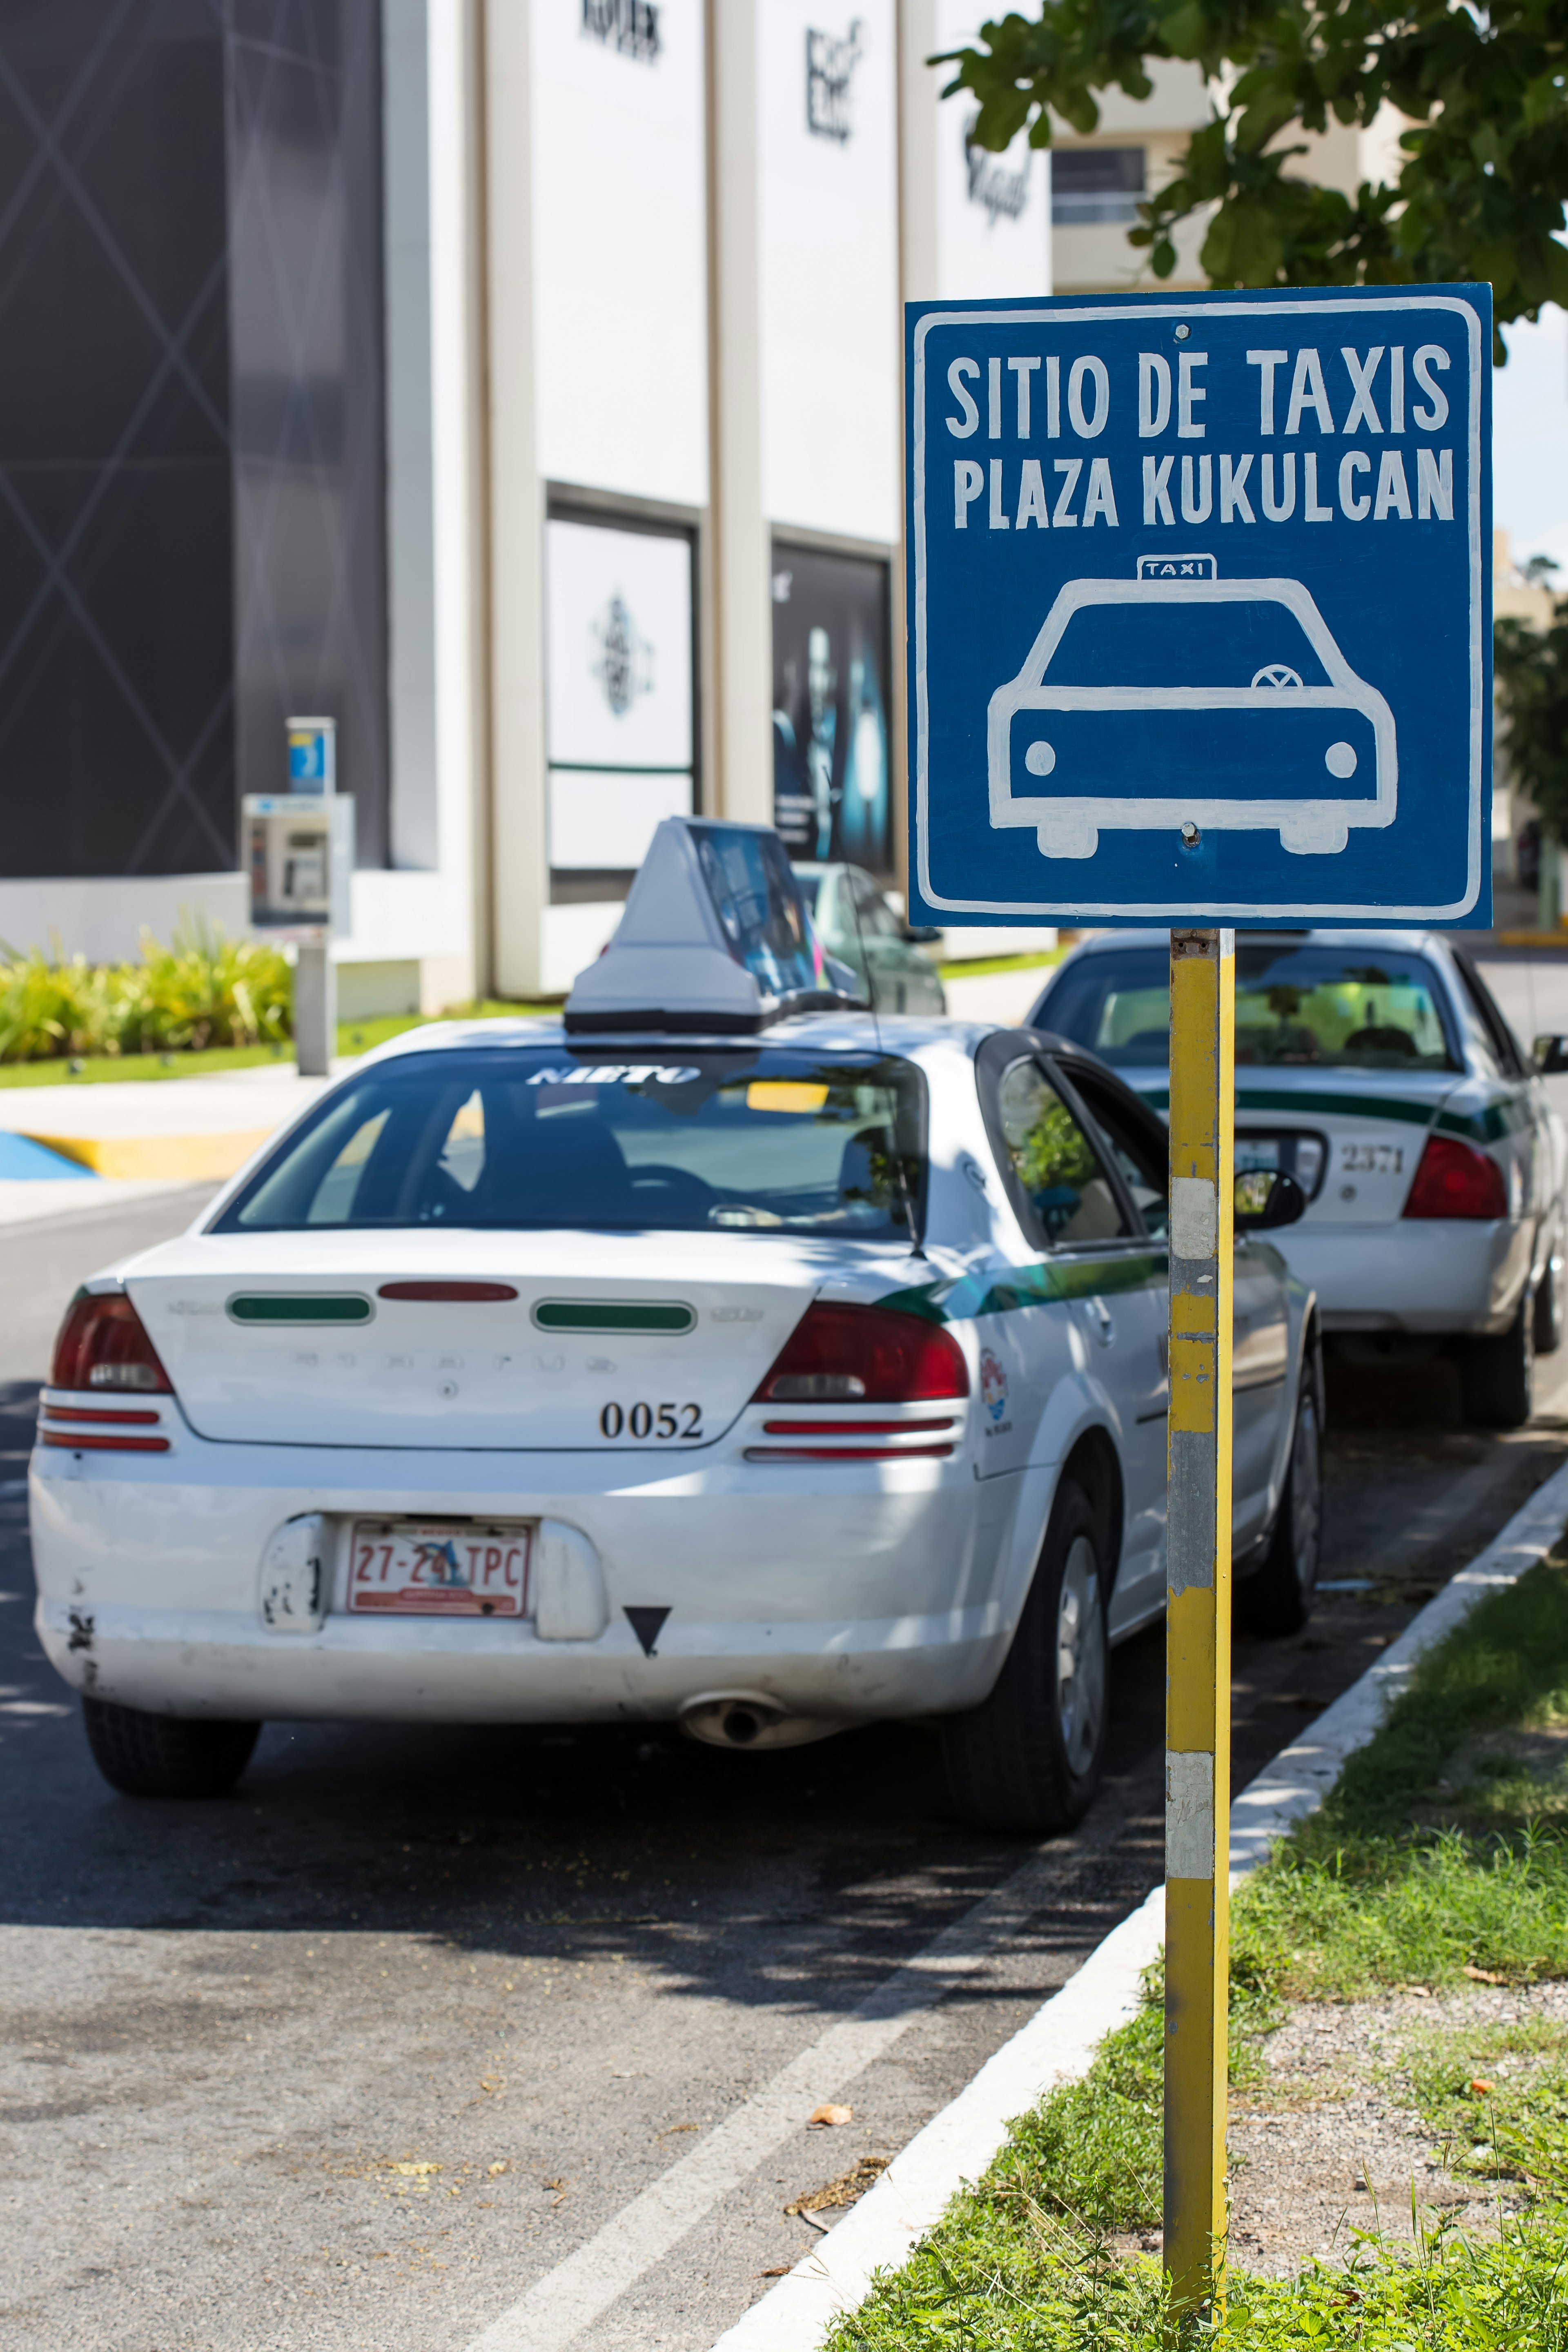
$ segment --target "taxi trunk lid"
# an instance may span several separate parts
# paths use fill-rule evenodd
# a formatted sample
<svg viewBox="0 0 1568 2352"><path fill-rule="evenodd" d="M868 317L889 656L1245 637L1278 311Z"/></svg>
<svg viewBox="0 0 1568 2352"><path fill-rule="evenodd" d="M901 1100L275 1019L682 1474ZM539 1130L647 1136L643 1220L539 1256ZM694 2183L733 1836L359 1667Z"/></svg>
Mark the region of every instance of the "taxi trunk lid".
<svg viewBox="0 0 1568 2352"><path fill-rule="evenodd" d="M1264 1164L1258 1147L1288 1145L1278 1162L1298 1175L1310 1197L1302 1225L1358 1227L1392 1223L1400 1218L1428 1135L1436 1128L1482 1141L1485 1116L1470 1104L1477 1088L1458 1073L1293 1069L1237 1069L1235 1101L1237 1166ZM1163 1116L1168 1116L1168 1079L1161 1073L1125 1073ZM1296 1160L1304 1142L1314 1154L1303 1169ZM1286 1247L1286 1234L1273 1234L1277 1245Z"/></svg>
<svg viewBox="0 0 1568 2352"><path fill-rule="evenodd" d="M670 1456L718 1438L748 1402L823 1280L821 1253L770 1235L335 1234L256 1236L195 1235L169 1244L126 1270L126 1286L195 1432L211 1440L315 1446L634 1450Z"/></svg>

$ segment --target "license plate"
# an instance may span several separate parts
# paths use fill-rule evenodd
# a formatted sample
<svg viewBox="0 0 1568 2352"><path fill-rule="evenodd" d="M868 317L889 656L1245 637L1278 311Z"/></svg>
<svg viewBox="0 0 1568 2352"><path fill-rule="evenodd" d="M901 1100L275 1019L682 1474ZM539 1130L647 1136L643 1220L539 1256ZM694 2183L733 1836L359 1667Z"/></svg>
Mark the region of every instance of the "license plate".
<svg viewBox="0 0 1568 2352"><path fill-rule="evenodd" d="M530 1615L531 1528L475 1523L359 1522L354 1525L348 1596L349 1612L521 1618Z"/></svg>

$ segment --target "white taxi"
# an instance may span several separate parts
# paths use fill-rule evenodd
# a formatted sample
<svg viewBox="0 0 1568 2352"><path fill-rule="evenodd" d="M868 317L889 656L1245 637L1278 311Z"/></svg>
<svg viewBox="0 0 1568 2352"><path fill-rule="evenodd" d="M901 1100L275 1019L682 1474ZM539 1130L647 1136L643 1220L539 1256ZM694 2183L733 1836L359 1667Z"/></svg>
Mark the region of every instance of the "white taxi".
<svg viewBox="0 0 1568 2352"><path fill-rule="evenodd" d="M1236 1166L1289 1171L1308 1204L1279 1248L1317 1297L1330 1348L1359 1361L1394 1364L1454 1350L1467 1417L1483 1425L1520 1427L1532 1413L1535 1354L1555 1350L1564 1336L1564 1250L1568 1222L1568 1130L1466 950L1440 933L1338 929L1240 933L1236 954ZM1155 1108L1168 1103L1169 948L1165 932L1129 930L1089 938L1054 973L1029 1017L1110 1062ZM1539 1039L1535 1059L1547 1071L1563 1067L1561 1039Z"/></svg>
<svg viewBox="0 0 1568 2352"><path fill-rule="evenodd" d="M959 1805L994 1828L1037 1832L1074 1820L1094 1793L1106 1738L1108 1649L1164 1607L1166 1153L1160 1119L1094 1058L1016 1030L868 1015L837 1001L775 835L678 819L662 826L613 948L576 988L564 1018L426 1027L364 1058L235 1179L190 1232L88 1282L68 1310L43 1400L29 1488L41 1642L82 1697L92 1751L116 1788L142 1796L218 1794L234 1783L266 1718L674 1723L727 1748L781 1746L889 1717L939 1719ZM1261 1628L1301 1622L1316 1573L1321 1397L1313 1300L1265 1239L1243 1237L1237 1249L1236 1541L1242 1607Z"/></svg>

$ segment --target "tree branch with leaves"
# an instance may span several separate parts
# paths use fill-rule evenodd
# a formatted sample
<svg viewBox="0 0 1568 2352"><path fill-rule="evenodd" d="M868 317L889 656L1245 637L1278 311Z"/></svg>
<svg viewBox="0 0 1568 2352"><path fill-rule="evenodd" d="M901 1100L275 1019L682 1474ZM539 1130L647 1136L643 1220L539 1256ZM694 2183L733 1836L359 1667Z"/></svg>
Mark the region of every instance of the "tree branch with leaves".
<svg viewBox="0 0 1568 2352"><path fill-rule="evenodd" d="M1200 262L1212 285L1225 288L1490 280L1498 323L1535 317L1548 300L1568 304L1568 249L1557 242L1568 185L1568 0L1501 0L1488 8L1423 0L1396 12L1359 0L1045 0L1037 17L1011 14L984 25L978 44L931 59L958 68L942 95L967 89L979 103L971 142L1002 152L1023 130L1033 146L1050 145L1052 114L1083 137L1099 128L1100 96L1115 88L1137 101L1152 95L1151 62L1171 58L1197 64L1210 85L1212 120L1191 139L1178 173L1143 205L1131 244L1146 250L1156 279L1173 274L1178 227L1207 214ZM1363 182L1353 198L1286 171L1309 150L1287 134L1326 131L1331 122L1369 129L1385 102L1410 121L1400 139L1401 168L1393 184Z"/></svg>
<svg viewBox="0 0 1568 2352"><path fill-rule="evenodd" d="M1555 602L1551 621L1543 630L1512 615L1500 619L1495 625L1494 649L1498 714L1510 774L1539 812L1544 831L1559 843L1568 843L1568 597ZM1556 568L1540 559L1536 578Z"/></svg>

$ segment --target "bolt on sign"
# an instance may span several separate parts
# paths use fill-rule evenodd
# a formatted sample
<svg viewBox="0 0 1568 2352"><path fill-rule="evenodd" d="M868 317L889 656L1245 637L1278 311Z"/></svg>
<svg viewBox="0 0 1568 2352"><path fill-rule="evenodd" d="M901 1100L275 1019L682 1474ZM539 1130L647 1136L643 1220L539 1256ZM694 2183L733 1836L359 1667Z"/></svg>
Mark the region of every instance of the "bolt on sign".
<svg viewBox="0 0 1568 2352"><path fill-rule="evenodd" d="M1490 289L1457 285L908 306L908 522L911 875L920 919L945 924L1049 921L1483 925L1489 919L1490 644Z"/></svg>

